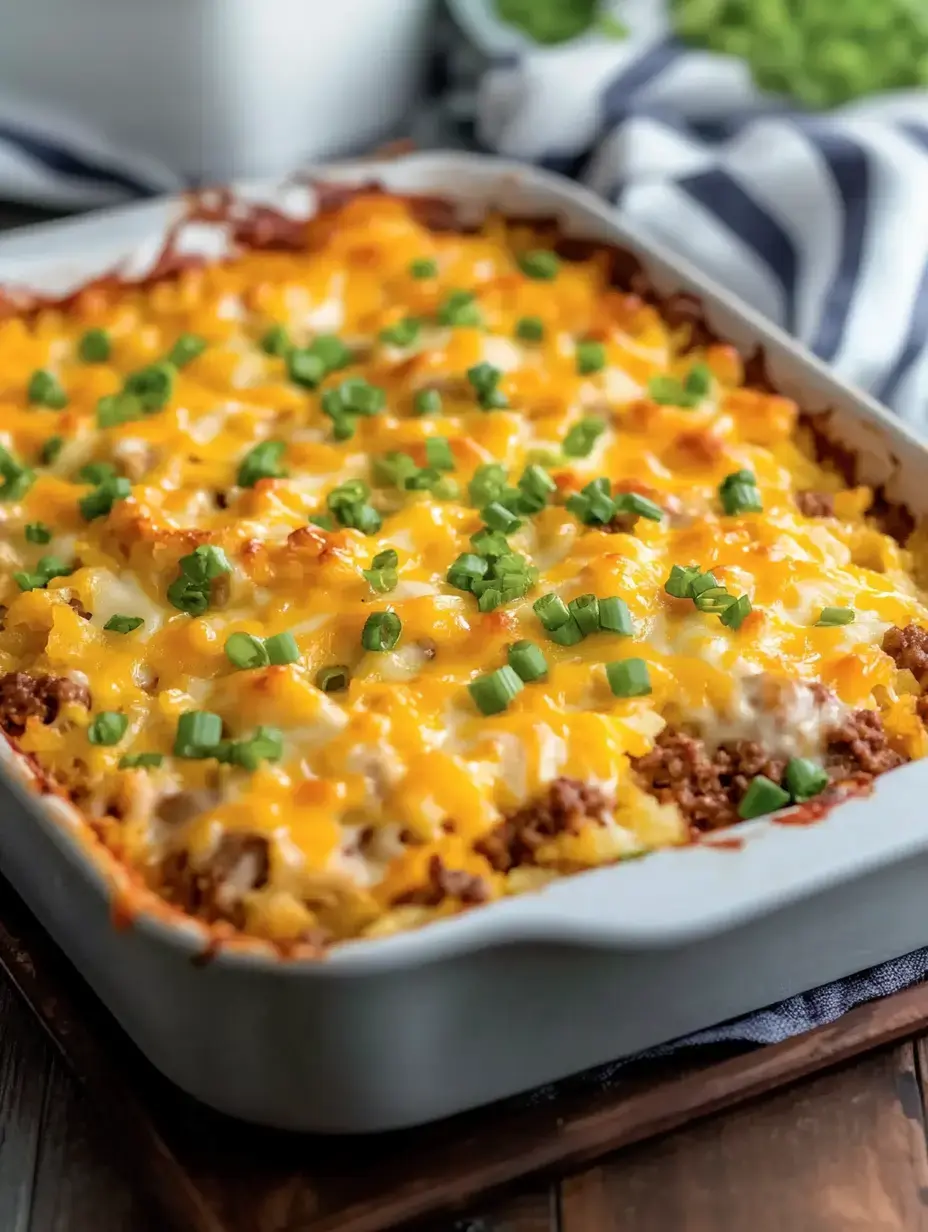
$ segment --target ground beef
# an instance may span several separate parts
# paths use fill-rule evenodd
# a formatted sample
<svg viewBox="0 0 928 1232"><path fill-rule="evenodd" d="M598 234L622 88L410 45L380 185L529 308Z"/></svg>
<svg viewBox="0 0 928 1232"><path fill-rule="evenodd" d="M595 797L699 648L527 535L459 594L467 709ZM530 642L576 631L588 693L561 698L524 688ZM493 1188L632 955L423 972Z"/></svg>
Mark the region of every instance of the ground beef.
<svg viewBox="0 0 928 1232"><path fill-rule="evenodd" d="M490 892L485 879L462 870L447 869L440 856L436 854L431 857L428 867L428 883L395 899L395 905L412 904L432 907L440 905L446 898L455 898L467 906L487 902Z"/></svg>
<svg viewBox="0 0 928 1232"><path fill-rule="evenodd" d="M810 518L817 518L830 517L834 515L834 499L832 494L810 490L804 490L796 492L795 497L797 506L803 515Z"/></svg>
<svg viewBox="0 0 928 1232"><path fill-rule="evenodd" d="M756 742L740 741L722 745L711 754L701 739L669 724L660 734L650 752L631 762L644 788L662 803L675 803L688 824L698 831L711 830L732 824L739 820L737 807L755 775L763 775L778 784L782 778L786 762L771 758Z"/></svg>
<svg viewBox="0 0 928 1232"><path fill-rule="evenodd" d="M532 864L538 848L561 833L577 833L586 820L602 821L615 803L597 786L563 776L554 781L543 796L513 813L475 844L475 849L487 858L494 869L505 872L520 864Z"/></svg>
<svg viewBox="0 0 928 1232"><path fill-rule="evenodd" d="M267 884L270 870L269 845L267 839L260 835L232 832L224 835L216 849L203 865L192 867L187 850L176 852L166 857L161 866L161 884L166 898L190 914L210 922L224 920L241 929L245 922L243 895Z"/></svg>
<svg viewBox="0 0 928 1232"><path fill-rule="evenodd" d="M882 643L882 650L893 658L899 670L909 670L921 682L928 672L928 631L914 624L910 624L902 628L895 627L886 631Z"/></svg>
<svg viewBox="0 0 928 1232"><path fill-rule="evenodd" d="M877 711L862 709L851 713L842 725L829 733L826 751L826 766L833 780L841 780L862 775L876 776L903 764L906 758L891 748L883 728L881 716Z"/></svg>
<svg viewBox="0 0 928 1232"><path fill-rule="evenodd" d="M66 677L44 676L35 676L22 672L10 672L0 676L0 728L13 735L22 735L28 717L38 717L45 724L53 723L63 705L74 703L90 708L91 700L88 688Z"/></svg>

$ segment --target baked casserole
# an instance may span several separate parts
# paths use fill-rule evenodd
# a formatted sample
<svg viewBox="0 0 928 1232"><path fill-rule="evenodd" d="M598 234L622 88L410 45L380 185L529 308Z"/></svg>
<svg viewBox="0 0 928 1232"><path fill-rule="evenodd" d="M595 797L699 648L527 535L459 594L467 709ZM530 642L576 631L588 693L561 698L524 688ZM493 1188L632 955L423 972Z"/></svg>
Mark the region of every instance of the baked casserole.
<svg viewBox="0 0 928 1232"><path fill-rule="evenodd" d="M368 189L331 195L307 223L259 211L239 217L235 256L212 263L166 259L144 284L103 278L58 305L7 301L0 327L0 603L0 726L45 789L72 800L92 834L143 888L227 938L243 932L294 952L394 932L543 884L554 877L661 849L772 811L806 819L927 749L928 615L918 584L925 539L907 515L853 479L843 456L732 347L710 336L689 296L659 301L616 249L564 240L552 224L490 217L477 229L460 228L437 204Z"/></svg>

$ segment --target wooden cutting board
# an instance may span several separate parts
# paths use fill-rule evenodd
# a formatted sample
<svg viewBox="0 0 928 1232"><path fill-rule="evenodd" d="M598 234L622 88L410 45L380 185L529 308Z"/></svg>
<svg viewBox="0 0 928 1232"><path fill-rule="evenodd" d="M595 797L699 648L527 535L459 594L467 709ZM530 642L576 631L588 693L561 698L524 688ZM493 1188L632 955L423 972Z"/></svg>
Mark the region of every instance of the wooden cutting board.
<svg viewBox="0 0 928 1232"><path fill-rule="evenodd" d="M519 1098L421 1129L363 1138L327 1138L257 1129L225 1118L194 1102L161 1077L141 1055L9 887L0 880L0 964L47 1031L95 1105L113 1151L162 1217L157 1225L190 1232L375 1232L429 1216L472 1208L527 1177L567 1172L621 1147L706 1116L928 1027L928 983L861 1007L834 1023L781 1044L745 1051L701 1049L684 1058L631 1066L605 1090L594 1074L567 1081L543 1098Z"/></svg>

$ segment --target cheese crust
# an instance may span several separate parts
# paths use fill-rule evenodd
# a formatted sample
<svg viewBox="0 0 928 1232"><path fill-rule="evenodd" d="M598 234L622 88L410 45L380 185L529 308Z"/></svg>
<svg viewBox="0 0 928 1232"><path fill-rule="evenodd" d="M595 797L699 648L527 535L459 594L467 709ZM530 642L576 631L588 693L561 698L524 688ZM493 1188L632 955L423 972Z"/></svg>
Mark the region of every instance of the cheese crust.
<svg viewBox="0 0 928 1232"><path fill-rule="evenodd" d="M798 761L838 782L861 781L863 762L835 762L836 734L851 716L873 711L895 763L925 755L920 670L883 645L890 629L928 628L918 577L922 531L899 543L882 529L873 493L820 460L795 402L746 381L743 359L674 311L623 286L612 249L564 245L550 227L490 216L476 231L436 228L415 201L363 190L216 263L178 270L137 287L104 280L60 305L9 314L0 324L1 597L0 720L12 745L79 810L98 841L148 889L219 930L309 949L412 927L583 869L684 842L711 826L654 756L670 730L742 761L726 776L719 823L752 814L742 799L757 776L788 794ZM561 599L582 636L564 645L534 607L544 595ZM542 652L544 671L523 681L512 645L527 640ZM605 615L604 600L621 599L631 625L620 630ZM768 775L745 771L744 744L756 745ZM710 573L714 605L686 587ZM517 689L498 712L499 685Z"/></svg>

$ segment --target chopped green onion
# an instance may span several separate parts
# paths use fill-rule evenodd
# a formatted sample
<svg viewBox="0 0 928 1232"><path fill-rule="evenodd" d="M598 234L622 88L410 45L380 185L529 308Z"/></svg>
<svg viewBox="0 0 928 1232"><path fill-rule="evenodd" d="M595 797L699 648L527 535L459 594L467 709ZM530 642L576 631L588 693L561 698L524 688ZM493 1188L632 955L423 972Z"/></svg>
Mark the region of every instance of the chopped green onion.
<svg viewBox="0 0 928 1232"><path fill-rule="evenodd" d="M106 363L111 357L111 341L108 332L101 328L95 328L87 331L82 335L78 345L78 356L85 363L91 364Z"/></svg>
<svg viewBox="0 0 928 1232"><path fill-rule="evenodd" d="M719 487L719 496L725 513L731 516L741 513L761 512L763 508L761 497L757 488L755 475L750 470L741 470L726 477Z"/></svg>
<svg viewBox="0 0 928 1232"><path fill-rule="evenodd" d="M519 319L516 325L515 333L520 340L530 342L539 342L543 340L545 331L543 321L538 316L526 316Z"/></svg>
<svg viewBox="0 0 928 1232"><path fill-rule="evenodd" d="M329 334L321 334L316 336L309 345L308 350L322 360L327 374L349 366L354 358L354 353L342 340L335 335Z"/></svg>
<svg viewBox="0 0 928 1232"><path fill-rule="evenodd" d="M452 327L470 327L479 328L483 326L484 320L482 312L473 292L466 290L452 290L437 311L437 320L439 324Z"/></svg>
<svg viewBox="0 0 928 1232"><path fill-rule="evenodd" d="M547 631L552 632L566 625L571 619L571 614L568 607L558 595L551 592L539 598L533 605L533 609Z"/></svg>
<svg viewBox="0 0 928 1232"><path fill-rule="evenodd" d="M37 564L35 573L19 572L14 573L13 577L22 592L46 587L50 580L57 577L69 576L74 570L60 559L51 555L40 558Z"/></svg>
<svg viewBox="0 0 928 1232"><path fill-rule="evenodd" d="M27 394L29 402L34 405L39 405L58 410L62 409L68 405L68 397L56 376L47 369L38 369L32 374L27 387Z"/></svg>
<svg viewBox="0 0 928 1232"><path fill-rule="evenodd" d="M660 505L636 492L625 492L619 494L614 500L615 513L631 513L656 522L662 520L664 512Z"/></svg>
<svg viewBox="0 0 928 1232"><path fill-rule="evenodd" d="M115 503L128 498L131 493L131 486L127 478L116 476L109 476L103 480L95 490L84 497L78 503L82 517L88 522L108 515Z"/></svg>
<svg viewBox="0 0 928 1232"><path fill-rule="evenodd" d="M558 644L566 646L572 646L583 640L584 635L572 614L566 623L553 630L549 630L549 638Z"/></svg>
<svg viewBox="0 0 928 1232"><path fill-rule="evenodd" d="M118 394L101 397L97 403L97 425L101 428L107 428L116 426L139 419L143 416L144 410L141 400L133 394L124 392Z"/></svg>
<svg viewBox="0 0 928 1232"><path fill-rule="evenodd" d="M742 595L722 612L720 619L722 624L735 630L739 629L746 618L752 611L750 600L747 595Z"/></svg>
<svg viewBox="0 0 928 1232"><path fill-rule="evenodd" d="M326 367L322 358L308 349L293 348L286 352L287 373L289 380L293 383L309 389L315 389L326 375Z"/></svg>
<svg viewBox="0 0 928 1232"><path fill-rule="evenodd" d="M280 357L286 355L290 348L290 341L287 329L282 324L272 324L262 336L259 344L262 351L269 355Z"/></svg>
<svg viewBox="0 0 928 1232"><path fill-rule="evenodd" d="M491 530L484 526L470 537L471 544L480 555L486 557L495 557L506 556L511 551L508 542L503 534L499 531Z"/></svg>
<svg viewBox="0 0 928 1232"><path fill-rule="evenodd" d="M299 647L293 634L289 631L285 631L265 639L264 645L271 664L280 666L298 662L300 657Z"/></svg>
<svg viewBox="0 0 928 1232"><path fill-rule="evenodd" d="M24 531L26 540L31 543L42 545L48 544L52 537L52 531L48 526L41 522L37 522L27 524Z"/></svg>
<svg viewBox="0 0 928 1232"><path fill-rule="evenodd" d="M394 611L370 613L363 628L361 639L362 645L366 650L380 652L393 650L399 640L402 629L402 623L399 616Z"/></svg>
<svg viewBox="0 0 928 1232"><path fill-rule="evenodd" d="M642 658L630 658L609 663L604 666L610 689L616 697L627 698L648 695L652 690L647 663Z"/></svg>
<svg viewBox="0 0 928 1232"><path fill-rule="evenodd" d="M315 685L324 692L339 692L347 689L350 681L350 669L344 665L335 665L321 668L315 675Z"/></svg>
<svg viewBox="0 0 928 1232"><path fill-rule="evenodd" d="M125 715L111 711L105 711L98 714L88 728L88 739L91 744L102 746L111 746L116 744L123 738L128 726L128 719Z"/></svg>
<svg viewBox="0 0 928 1232"><path fill-rule="evenodd" d="M392 451L375 459L373 463L373 476L375 483L392 486L403 487L407 478L417 473L419 469L411 455L398 451Z"/></svg>
<svg viewBox="0 0 928 1232"><path fill-rule="evenodd" d="M166 406L172 395L176 370L172 363L165 361L148 366L130 375L125 384L125 392L137 399L143 411L148 412L160 410Z"/></svg>
<svg viewBox="0 0 928 1232"><path fill-rule="evenodd" d="M104 625L104 629L122 634L127 634L139 628L144 625L144 618L121 614L115 614L108 619Z"/></svg>
<svg viewBox="0 0 928 1232"><path fill-rule="evenodd" d="M286 449L286 442L281 440L266 440L256 445L245 454L240 463L237 474L237 484L242 487L252 487L260 480L267 478L280 478L286 476L287 470L279 464Z"/></svg>
<svg viewBox="0 0 928 1232"><path fill-rule="evenodd" d="M623 599L616 597L611 597L599 600L599 623L602 630L625 636L632 636L634 632L634 626L627 603Z"/></svg>
<svg viewBox="0 0 928 1232"><path fill-rule="evenodd" d="M261 668L267 666L270 661L269 655L264 641L259 637L243 632L237 632L232 634L227 638L224 649L227 657L234 667L240 670L247 670Z"/></svg>
<svg viewBox="0 0 928 1232"><path fill-rule="evenodd" d="M496 500L506 485L506 470L500 463L486 463L478 466L468 486L468 492L470 503L478 507Z"/></svg>
<svg viewBox="0 0 928 1232"><path fill-rule="evenodd" d="M431 437L426 440L425 445L426 459L430 467L442 471L453 471L455 466L454 458L449 441L443 437Z"/></svg>
<svg viewBox="0 0 928 1232"><path fill-rule="evenodd" d="M335 513L342 526L356 529L367 535L374 534L382 528L382 518L379 512L369 503L362 503L341 508Z"/></svg>
<svg viewBox="0 0 928 1232"><path fill-rule="evenodd" d="M500 503L493 501L482 509L480 515L483 520L490 529L498 531L505 535L514 534L522 525L522 520L514 515Z"/></svg>
<svg viewBox="0 0 928 1232"><path fill-rule="evenodd" d="M477 678L468 685L468 690L477 708L487 717L503 712L514 698L524 687L523 681L514 669L507 665L491 673Z"/></svg>
<svg viewBox="0 0 928 1232"><path fill-rule="evenodd" d="M537 464L531 464L526 467L518 481L518 486L521 492L531 500L539 502L543 506L552 492L557 491L557 485L544 468Z"/></svg>
<svg viewBox="0 0 928 1232"><path fill-rule="evenodd" d="M214 755L214 751L222 739L222 719L218 714L207 711L187 711L179 717L173 750L175 756L190 759L203 759Z"/></svg>
<svg viewBox="0 0 928 1232"><path fill-rule="evenodd" d="M600 371L606 366L606 351L603 343L596 341L581 341L576 344L576 360L577 372L581 375L589 375Z"/></svg>
<svg viewBox="0 0 928 1232"><path fill-rule="evenodd" d="M661 374L651 377L648 386L649 398L658 405L681 406L691 407L696 404L688 397L682 385L675 377Z"/></svg>
<svg viewBox="0 0 928 1232"><path fill-rule="evenodd" d="M111 463L103 461L92 461L81 467L75 477L77 482L94 485L98 485L117 475L116 467Z"/></svg>
<svg viewBox="0 0 928 1232"><path fill-rule="evenodd" d="M713 373L707 364L700 362L693 365L682 384L687 395L700 400L710 392L713 380Z"/></svg>
<svg viewBox="0 0 928 1232"><path fill-rule="evenodd" d="M674 565L664 588L667 594L680 599L691 598L691 585L696 578L704 576L699 566L684 566Z"/></svg>
<svg viewBox="0 0 928 1232"><path fill-rule="evenodd" d="M836 627L854 623L856 616L854 609L846 607L825 606L819 618L814 624L819 627Z"/></svg>
<svg viewBox="0 0 928 1232"><path fill-rule="evenodd" d="M420 416L439 413L442 409L442 400L440 392L436 389L421 389L414 395L413 408L416 415Z"/></svg>
<svg viewBox="0 0 928 1232"><path fill-rule="evenodd" d="M570 601L568 605L568 609L579 627L584 637L598 631L600 627L599 612L599 602L594 594L584 594Z"/></svg>
<svg viewBox="0 0 928 1232"><path fill-rule="evenodd" d="M421 323L416 318L406 317L395 324L381 330L379 336L380 340L387 344L402 348L413 345L418 338L421 328Z"/></svg>
<svg viewBox="0 0 928 1232"><path fill-rule="evenodd" d="M484 361L470 367L467 371L467 377L477 395L480 406L485 410L506 408L509 404L506 395L498 389L498 383L503 375L502 371L489 363Z"/></svg>
<svg viewBox="0 0 928 1232"><path fill-rule="evenodd" d="M687 596L695 600L702 593L710 590L719 588L719 584L714 575L710 572L704 572L698 574L690 580Z"/></svg>
<svg viewBox="0 0 928 1232"><path fill-rule="evenodd" d="M461 590L472 591L476 580L483 578L489 569L489 562L481 556L469 553L460 554L449 568L446 579L449 584Z"/></svg>
<svg viewBox="0 0 928 1232"><path fill-rule="evenodd" d="M726 611L731 606L737 603L736 598L728 593L724 587L714 586L693 595L693 601L700 611L710 614L720 614Z"/></svg>
<svg viewBox="0 0 928 1232"><path fill-rule="evenodd" d="M339 509L363 502L370 494L370 488L361 478L355 478L338 485L328 493L327 502L328 508L337 514Z"/></svg>
<svg viewBox="0 0 928 1232"><path fill-rule="evenodd" d="M318 514L312 516L308 519L310 523L326 530L332 531L335 526L335 520L330 514Z"/></svg>
<svg viewBox="0 0 928 1232"><path fill-rule="evenodd" d="M604 477L587 484L580 493L573 494L566 502L565 508L579 518L584 524L591 525L599 524L604 525L610 522L615 515L616 503L611 494L609 481Z"/></svg>
<svg viewBox="0 0 928 1232"><path fill-rule="evenodd" d="M336 397L340 413L367 416L373 416L383 410L386 404L386 393L381 387L373 385L362 377L350 377L344 380L335 389L327 391L323 401L329 400L329 405L334 408Z"/></svg>
<svg viewBox="0 0 928 1232"><path fill-rule="evenodd" d="M433 278L438 275L438 266L436 261L431 258L417 258L411 262L408 268L411 277L417 280L423 280Z"/></svg>
<svg viewBox="0 0 928 1232"><path fill-rule="evenodd" d="M267 726L259 726L252 737L239 741L220 742L208 755L215 755L217 759L228 764L236 765L253 772L257 770L263 760L278 761L283 753L283 735L279 729Z"/></svg>
<svg viewBox="0 0 928 1232"><path fill-rule="evenodd" d="M207 346L207 341L203 337L193 333L183 333L176 340L167 356L168 361L179 369L184 367L204 352Z"/></svg>
<svg viewBox="0 0 928 1232"><path fill-rule="evenodd" d="M179 560L180 574L167 588L167 597L173 606L194 616L202 615L209 606L211 595L211 583L222 574L230 573L232 568L222 549L212 545L201 545L192 553Z"/></svg>
<svg viewBox="0 0 928 1232"><path fill-rule="evenodd" d="M589 456L598 437L605 431L606 425L604 421L595 417L586 417L571 427L564 439L562 450L567 457L581 458Z"/></svg>
<svg viewBox="0 0 928 1232"><path fill-rule="evenodd" d="M128 754L121 757L117 767L121 769L144 768L156 768L162 765L164 758L163 754L155 752L141 752L134 754Z"/></svg>
<svg viewBox="0 0 928 1232"><path fill-rule="evenodd" d="M744 821L756 818L778 810L790 802L790 794L764 775L758 775L753 778L738 807L738 814Z"/></svg>
<svg viewBox="0 0 928 1232"><path fill-rule="evenodd" d="M28 491L35 479L35 471L19 462L5 447L0 446L0 477L4 481L0 485L0 500L20 500Z"/></svg>
<svg viewBox="0 0 928 1232"><path fill-rule="evenodd" d="M431 489L433 497L438 500L456 500L460 494L460 487L456 480L447 476L444 476L434 483Z"/></svg>
<svg viewBox="0 0 928 1232"><path fill-rule="evenodd" d="M537 645L527 640L521 640L509 646L508 651L508 664L524 682L528 683L538 680L547 673L548 667L543 653Z"/></svg>
<svg viewBox="0 0 928 1232"><path fill-rule="evenodd" d="M387 549L373 556L370 569L361 570L375 593L388 593L394 589L398 582L398 555L394 549Z"/></svg>
<svg viewBox="0 0 928 1232"><path fill-rule="evenodd" d="M820 794L829 784L829 775L822 767L808 759L792 757L787 764L784 779L792 799L797 803L802 803Z"/></svg>
<svg viewBox="0 0 928 1232"><path fill-rule="evenodd" d="M43 444L39 455L40 461L43 465L52 465L60 454L65 442L63 437L55 435L46 440Z"/></svg>
<svg viewBox="0 0 928 1232"><path fill-rule="evenodd" d="M556 253L549 250L533 250L522 254L518 258L519 267L526 276L535 280L549 281L556 278L560 267L560 261Z"/></svg>

